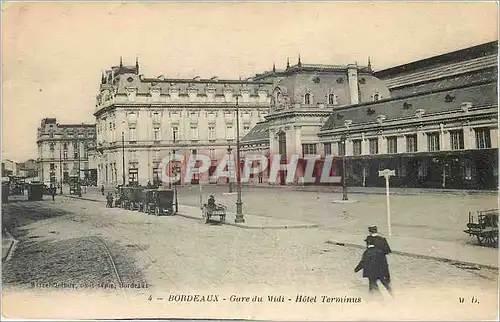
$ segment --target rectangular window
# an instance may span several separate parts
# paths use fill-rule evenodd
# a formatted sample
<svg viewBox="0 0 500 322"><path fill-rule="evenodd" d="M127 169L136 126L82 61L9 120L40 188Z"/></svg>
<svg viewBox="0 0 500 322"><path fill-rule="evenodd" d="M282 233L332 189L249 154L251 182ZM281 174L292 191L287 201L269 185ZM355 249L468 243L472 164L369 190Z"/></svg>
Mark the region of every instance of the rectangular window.
<svg viewBox="0 0 500 322"><path fill-rule="evenodd" d="M332 155L331 148L331 143L324 143L324 154L325 156Z"/></svg>
<svg viewBox="0 0 500 322"><path fill-rule="evenodd" d="M361 140L353 140L353 155L361 155L362 149L362 144Z"/></svg>
<svg viewBox="0 0 500 322"><path fill-rule="evenodd" d="M369 153L372 154L378 154L378 138L372 138L374 139L369 139Z"/></svg>
<svg viewBox="0 0 500 322"><path fill-rule="evenodd" d="M346 154L345 149L345 141L341 141L337 143L338 145L338 155L340 156L344 156Z"/></svg>
<svg viewBox="0 0 500 322"><path fill-rule="evenodd" d="M156 112L154 113L153 114L153 118L152 118L154 123L160 123L160 119L159 114L160 113Z"/></svg>
<svg viewBox="0 0 500 322"><path fill-rule="evenodd" d="M490 129L488 128L477 128L475 130L476 148L479 149L484 149L491 148L491 144Z"/></svg>
<svg viewBox="0 0 500 322"><path fill-rule="evenodd" d="M68 169L68 164L67 163L63 163L63 170L67 171Z"/></svg>
<svg viewBox="0 0 500 322"><path fill-rule="evenodd" d="M428 133L427 135L428 151L438 151L440 150L440 146L439 137L440 139L439 133Z"/></svg>
<svg viewBox="0 0 500 322"><path fill-rule="evenodd" d="M173 142L177 142L175 141L179 140L179 128L174 126L175 127L172 127Z"/></svg>
<svg viewBox="0 0 500 322"><path fill-rule="evenodd" d="M153 153L153 160L155 161L159 161L160 159L160 151L158 150L154 150Z"/></svg>
<svg viewBox="0 0 500 322"><path fill-rule="evenodd" d="M50 163L50 168L51 172L53 170L55 170L55 164L54 163Z"/></svg>
<svg viewBox="0 0 500 322"><path fill-rule="evenodd" d="M226 128L226 139L229 140L234 140L235 136L234 129L232 125L227 125Z"/></svg>
<svg viewBox="0 0 500 322"><path fill-rule="evenodd" d="M387 153L388 153L392 154L397 153L397 137L387 137Z"/></svg>
<svg viewBox="0 0 500 322"><path fill-rule="evenodd" d="M406 138L406 152L417 152L417 136L415 135L407 135Z"/></svg>
<svg viewBox="0 0 500 322"><path fill-rule="evenodd" d="M215 141L216 139L216 132L215 127L211 126L209 127L208 128L208 137L209 141Z"/></svg>
<svg viewBox="0 0 500 322"><path fill-rule="evenodd" d="M68 147L67 143L63 143L63 150L67 150L68 148Z"/></svg>
<svg viewBox="0 0 500 322"><path fill-rule="evenodd" d="M452 150L457 150L464 149L464 137L463 130L452 130L454 131L449 131L450 135L450 146Z"/></svg>
<svg viewBox="0 0 500 322"><path fill-rule="evenodd" d="M138 162L138 158L137 151L129 151L129 162Z"/></svg>
<svg viewBox="0 0 500 322"><path fill-rule="evenodd" d="M209 156L211 160L215 160L216 156L215 149L209 149Z"/></svg>
<svg viewBox="0 0 500 322"><path fill-rule="evenodd" d="M198 136L198 130L197 126L191 126L190 129L190 137L191 141L197 141L199 139Z"/></svg>
<svg viewBox="0 0 500 322"><path fill-rule="evenodd" d="M161 139L160 132L160 128L157 128L157 127L153 129L153 140L156 141L160 141Z"/></svg>
<svg viewBox="0 0 500 322"><path fill-rule="evenodd" d="M136 132L136 128L129 128L129 141L130 143L135 142L137 141Z"/></svg>
<svg viewBox="0 0 500 322"><path fill-rule="evenodd" d="M50 147L49 145L50 149L50 151L52 151L53 152L55 148L55 144L54 143L50 143Z"/></svg>
<svg viewBox="0 0 500 322"><path fill-rule="evenodd" d="M315 155L317 154L316 145L317 144L302 144L302 149L303 155Z"/></svg>
<svg viewBox="0 0 500 322"><path fill-rule="evenodd" d="M208 113L208 122L211 123L215 123L216 119L215 117L215 113Z"/></svg>

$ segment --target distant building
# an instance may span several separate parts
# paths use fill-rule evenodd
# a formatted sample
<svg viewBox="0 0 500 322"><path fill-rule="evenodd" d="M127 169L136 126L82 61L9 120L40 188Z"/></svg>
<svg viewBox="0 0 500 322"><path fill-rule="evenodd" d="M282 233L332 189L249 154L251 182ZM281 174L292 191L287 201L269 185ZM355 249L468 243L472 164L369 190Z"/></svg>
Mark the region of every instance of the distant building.
<svg viewBox="0 0 500 322"><path fill-rule="evenodd" d="M95 143L95 125L91 124L58 124L55 118L43 118L37 133L38 157L38 174L41 181L51 185L57 185L68 182L71 173L79 174L81 179L91 182L96 180L96 171L89 166L88 152L89 146Z"/></svg>

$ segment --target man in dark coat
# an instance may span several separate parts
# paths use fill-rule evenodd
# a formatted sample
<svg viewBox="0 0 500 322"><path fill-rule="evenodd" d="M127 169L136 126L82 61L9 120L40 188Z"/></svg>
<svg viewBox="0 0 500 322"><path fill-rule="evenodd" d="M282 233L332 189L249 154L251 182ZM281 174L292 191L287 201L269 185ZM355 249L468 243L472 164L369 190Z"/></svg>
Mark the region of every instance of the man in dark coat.
<svg viewBox="0 0 500 322"><path fill-rule="evenodd" d="M369 234L366 239L366 240L370 240L372 245L379 249L386 255L390 254L391 253L391 249L386 239L378 234L378 230L377 226L371 226L367 229L369 230Z"/></svg>
<svg viewBox="0 0 500 322"><path fill-rule="evenodd" d="M382 250L376 247L373 243L373 239L366 239L367 248L364 252L361 260L354 270L356 272L363 270L363 277L368 278L369 282L369 292L379 291L377 281L380 280L383 285L392 296L392 290L390 286L390 275L387 261L386 256Z"/></svg>

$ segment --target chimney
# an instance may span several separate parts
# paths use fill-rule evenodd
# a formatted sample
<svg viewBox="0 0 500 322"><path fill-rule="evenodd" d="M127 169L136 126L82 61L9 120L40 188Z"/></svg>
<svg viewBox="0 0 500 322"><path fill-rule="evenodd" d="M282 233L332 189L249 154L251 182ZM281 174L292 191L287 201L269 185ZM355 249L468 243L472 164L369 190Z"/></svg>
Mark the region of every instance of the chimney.
<svg viewBox="0 0 500 322"><path fill-rule="evenodd" d="M350 104L359 104L358 83L358 69L357 64L350 64L347 66L348 80L349 86L350 100Z"/></svg>

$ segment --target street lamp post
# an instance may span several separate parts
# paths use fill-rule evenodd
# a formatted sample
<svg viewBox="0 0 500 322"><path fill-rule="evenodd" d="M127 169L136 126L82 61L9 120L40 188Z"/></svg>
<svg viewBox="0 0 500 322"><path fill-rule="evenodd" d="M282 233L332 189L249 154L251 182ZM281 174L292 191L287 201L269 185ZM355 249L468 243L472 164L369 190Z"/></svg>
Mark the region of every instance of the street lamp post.
<svg viewBox="0 0 500 322"><path fill-rule="evenodd" d="M122 131L122 165L122 185L125 186L125 154L124 137L124 132Z"/></svg>
<svg viewBox="0 0 500 322"><path fill-rule="evenodd" d="M230 170L229 183L229 188L228 193L233 193L232 174L232 168L228 167L229 172ZM231 160L231 154L232 150L231 146L228 146L227 150L229 158L229 162ZM228 163L228 164L229 165L231 163Z"/></svg>
<svg viewBox="0 0 500 322"><path fill-rule="evenodd" d="M77 178L78 196L81 197L82 197L81 184L80 180L81 168L81 149L80 142L78 142L78 173Z"/></svg>
<svg viewBox="0 0 500 322"><path fill-rule="evenodd" d="M242 192L241 191L241 185L240 162L240 145L239 122L239 115L238 96L236 96L236 129L237 143L236 141L237 147L236 165L237 173L237 199L236 203L237 211L235 221L235 223L245 223L244 217L242 213L242 204L243 204L241 196Z"/></svg>
<svg viewBox="0 0 500 322"><path fill-rule="evenodd" d="M341 137L342 145L343 149L342 160L343 169L342 174L342 189L343 195L342 200L346 201L347 199L348 201L347 192L347 185L346 181L347 177L346 168L347 170L346 163L346 141L347 137L344 133Z"/></svg>
<svg viewBox="0 0 500 322"><path fill-rule="evenodd" d="M64 194L63 193L62 183L63 179L62 170L62 146L60 149L60 158L59 162L60 172L60 183L59 181L60 187L60 195Z"/></svg>
<svg viewBox="0 0 500 322"><path fill-rule="evenodd" d="M178 194L176 182L173 183L173 184L175 200L175 212L177 215L178 211ZM173 143L176 144L176 131L173 131ZM173 159L175 160L176 153L176 149L173 149ZM177 171L178 173L177 166L174 168L176 169L175 174L176 172L176 177L175 177L177 180ZM180 176L180 173L179 174Z"/></svg>

